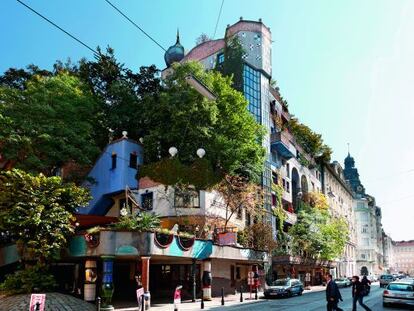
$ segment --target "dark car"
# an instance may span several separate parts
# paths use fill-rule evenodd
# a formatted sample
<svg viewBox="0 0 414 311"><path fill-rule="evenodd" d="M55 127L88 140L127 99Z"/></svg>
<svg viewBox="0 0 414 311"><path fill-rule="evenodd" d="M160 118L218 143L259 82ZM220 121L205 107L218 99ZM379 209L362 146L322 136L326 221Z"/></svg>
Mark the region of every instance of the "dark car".
<svg viewBox="0 0 414 311"><path fill-rule="evenodd" d="M276 297L290 297L294 295L302 295L304 289L303 285L300 280L296 279L280 279L273 281L270 285L266 286L264 293L265 298Z"/></svg>

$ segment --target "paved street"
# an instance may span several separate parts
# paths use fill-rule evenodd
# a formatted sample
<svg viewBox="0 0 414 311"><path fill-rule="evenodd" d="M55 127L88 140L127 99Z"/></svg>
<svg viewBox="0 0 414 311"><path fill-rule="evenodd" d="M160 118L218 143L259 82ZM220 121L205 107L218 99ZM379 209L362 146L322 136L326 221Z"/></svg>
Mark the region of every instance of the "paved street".
<svg viewBox="0 0 414 311"><path fill-rule="evenodd" d="M293 311L321 311L326 310L325 293L324 291L314 293L306 294L300 297L295 297L284 299L277 299L264 301L256 305L251 305L247 304L240 306L235 306L223 308L224 307L211 308L211 310L232 310L237 311L257 309L258 310L273 310L282 311L286 310ZM363 301L374 311L394 311L411 310L408 308L395 307L391 308L383 308L382 303L382 294L383 290L379 288L379 285L373 285L371 294ZM345 302L340 303L340 307L347 311L352 311L351 288L340 289ZM357 310L364 310L359 306Z"/></svg>

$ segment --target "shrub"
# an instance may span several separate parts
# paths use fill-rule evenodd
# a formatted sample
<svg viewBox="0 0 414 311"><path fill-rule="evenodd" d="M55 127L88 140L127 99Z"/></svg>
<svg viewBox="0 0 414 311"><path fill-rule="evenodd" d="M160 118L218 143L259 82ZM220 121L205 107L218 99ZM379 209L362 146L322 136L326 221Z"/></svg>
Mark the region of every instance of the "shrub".
<svg viewBox="0 0 414 311"><path fill-rule="evenodd" d="M37 263L35 266L28 267L24 270L19 270L7 276L4 282L0 286L0 290L4 291L9 294L30 293L37 291L49 291L53 290L56 286L55 277L51 274L50 274L46 267Z"/></svg>

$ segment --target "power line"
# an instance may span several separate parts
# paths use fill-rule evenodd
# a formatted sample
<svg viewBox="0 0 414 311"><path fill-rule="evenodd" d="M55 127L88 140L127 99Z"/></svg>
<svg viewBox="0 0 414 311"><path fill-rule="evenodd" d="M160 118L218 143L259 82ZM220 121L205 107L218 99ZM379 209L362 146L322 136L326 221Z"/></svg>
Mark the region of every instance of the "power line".
<svg viewBox="0 0 414 311"><path fill-rule="evenodd" d="M106 2L120 14L125 18L138 29L151 40L163 50L166 52L167 50L160 44L151 36L139 26L133 21L125 14L118 8L108 0L105 0Z"/></svg>
<svg viewBox="0 0 414 311"><path fill-rule="evenodd" d="M213 36L212 35L212 39L214 39L216 34L219 21L221 16L222 10L224 4L224 0L222 0L222 1L219 12L216 23Z"/></svg>
<svg viewBox="0 0 414 311"><path fill-rule="evenodd" d="M99 57L100 55L96 50L92 48L88 45L67 31L62 28L52 21L37 11L28 5L23 2L19 0L15 0L19 3L24 6L31 11L58 29L63 32L70 37L75 40L82 45L91 51L95 55Z"/></svg>

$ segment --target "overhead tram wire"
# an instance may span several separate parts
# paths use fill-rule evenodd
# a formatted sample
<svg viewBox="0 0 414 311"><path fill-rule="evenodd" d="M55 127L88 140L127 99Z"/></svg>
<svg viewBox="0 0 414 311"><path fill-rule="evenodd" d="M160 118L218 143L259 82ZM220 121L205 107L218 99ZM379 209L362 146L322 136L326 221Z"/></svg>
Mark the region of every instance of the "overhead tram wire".
<svg viewBox="0 0 414 311"><path fill-rule="evenodd" d="M139 26L124 13L117 7L108 0L105 0L109 5L125 18L133 25L138 29L146 36L151 40L164 51L167 52L167 50L158 42L150 35L144 30Z"/></svg>
<svg viewBox="0 0 414 311"><path fill-rule="evenodd" d="M224 0L222 0L219 12L216 23L214 31L212 38L214 40L217 30L219 21L221 16L222 10L224 4Z"/></svg>
<svg viewBox="0 0 414 311"><path fill-rule="evenodd" d="M92 48L88 45L58 25L28 5L20 0L15 0L19 3L24 6L31 11L61 31L91 51L95 56L100 57L100 55L96 50Z"/></svg>

